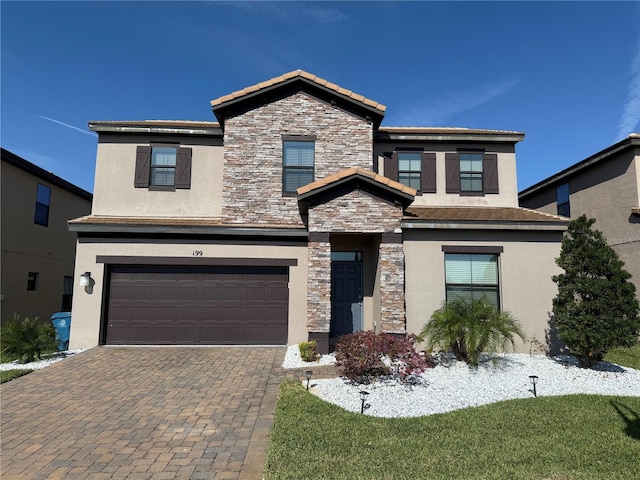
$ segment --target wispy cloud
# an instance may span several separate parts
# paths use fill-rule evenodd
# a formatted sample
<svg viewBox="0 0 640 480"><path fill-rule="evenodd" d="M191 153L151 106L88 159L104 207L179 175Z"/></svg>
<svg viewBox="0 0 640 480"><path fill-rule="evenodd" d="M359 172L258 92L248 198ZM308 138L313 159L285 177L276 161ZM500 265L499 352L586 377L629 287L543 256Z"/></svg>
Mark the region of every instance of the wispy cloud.
<svg viewBox="0 0 640 480"><path fill-rule="evenodd" d="M301 15L309 18L315 21L327 24L340 22L345 20L349 17L346 13L336 8L326 7L315 4L293 2L251 1L236 1L232 2L217 2L213 4L235 7L254 14L265 15L285 20L292 20L299 21Z"/></svg>
<svg viewBox="0 0 640 480"><path fill-rule="evenodd" d="M404 114L391 120L396 125L426 125L439 126L459 114L476 108L506 93L515 87L521 81L517 76L489 84L481 85L458 91L446 92L437 99L411 105L403 108Z"/></svg>
<svg viewBox="0 0 640 480"><path fill-rule="evenodd" d="M52 118L45 116L41 115L37 115L38 117L63 126L67 128L71 129L92 137L97 137L97 134L94 132L88 131L68 124Z"/></svg>
<svg viewBox="0 0 640 480"><path fill-rule="evenodd" d="M616 142L632 133L640 124L640 38L635 49L635 53L630 66L630 75L631 77L625 102L622 115L619 122Z"/></svg>

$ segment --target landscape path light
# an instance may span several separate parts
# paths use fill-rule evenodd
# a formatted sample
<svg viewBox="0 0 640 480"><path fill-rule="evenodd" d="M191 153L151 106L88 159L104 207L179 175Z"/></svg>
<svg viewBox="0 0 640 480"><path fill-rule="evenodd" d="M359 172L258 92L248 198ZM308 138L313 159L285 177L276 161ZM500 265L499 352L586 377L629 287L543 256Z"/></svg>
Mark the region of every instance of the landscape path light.
<svg viewBox="0 0 640 480"><path fill-rule="evenodd" d="M534 375L530 375L529 378L531 382L533 387L533 391L534 397L538 398L537 397L536 386L538 380L538 376Z"/></svg>
<svg viewBox="0 0 640 480"><path fill-rule="evenodd" d="M364 410L365 402L369 394L369 392L363 390L359 392L361 401L361 414L365 413L364 412Z"/></svg>
<svg viewBox="0 0 640 480"><path fill-rule="evenodd" d="M311 370L307 370L305 373L307 381L307 384L306 389L309 390L309 383L313 373Z"/></svg>

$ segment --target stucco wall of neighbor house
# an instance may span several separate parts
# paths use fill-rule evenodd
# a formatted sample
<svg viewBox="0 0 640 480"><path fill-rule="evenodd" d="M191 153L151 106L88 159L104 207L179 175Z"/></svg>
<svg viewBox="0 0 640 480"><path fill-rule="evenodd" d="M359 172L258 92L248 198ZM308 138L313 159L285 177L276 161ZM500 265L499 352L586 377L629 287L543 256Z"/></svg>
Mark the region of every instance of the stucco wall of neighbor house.
<svg viewBox="0 0 640 480"><path fill-rule="evenodd" d="M408 333L418 333L436 309L440 308L445 297L445 265L442 245L495 246L503 247L503 251L499 256L499 284L502 309L510 312L519 319L529 339L535 339L544 342L553 299L557 293L557 287L551 277L561 272L554 261L560 252L561 232L472 231L424 230L404 231L404 246L406 262L406 283L407 329ZM518 341L517 352L528 352L531 345Z"/></svg>
<svg viewBox="0 0 640 480"><path fill-rule="evenodd" d="M554 214L557 212L556 193L557 186L568 183L570 191L570 211L572 220L584 214L597 220L593 228L602 231L608 242L616 251L625 263L625 269L631 273L636 287L640 290L640 217L632 215L632 208L638 207L640 199L639 193L640 177L638 173L640 155L634 157L634 150L627 150L620 155L610 158L551 185L521 202L523 206Z"/></svg>
<svg viewBox="0 0 640 480"><path fill-rule="evenodd" d="M446 193L445 152L455 152L460 145L452 144L411 144L411 148L422 148L426 152L436 152L436 193L426 193L417 195L413 204L415 206L481 206L504 207L518 207L518 198L516 164L516 156L512 145L492 145L488 144L474 145L468 147L484 150L488 153L498 153L498 172L499 194L489 194L478 196L471 196ZM382 156L386 150L395 148L402 150L401 146L380 145L376 144L376 151L379 172L384 175L384 163L391 160Z"/></svg>
<svg viewBox="0 0 640 480"><path fill-rule="evenodd" d="M68 231L67 224L68 219L86 215L90 212L91 202L8 163L2 161L1 180L1 213L2 219L1 240L2 256L1 260L2 320L7 320L17 313L22 316L37 316L47 321L53 313L61 311L64 288L64 276L73 276L74 266L76 234ZM34 224L37 184L41 184L51 188L51 193L48 226ZM28 272L38 272L37 291L27 291Z"/></svg>
<svg viewBox="0 0 640 480"><path fill-rule="evenodd" d="M142 137L104 136L98 145L96 167L94 200L92 214L106 216L175 217L220 217L222 209L223 146L210 145L213 140L188 137L179 137L167 139L158 139L154 144L179 140L181 147L192 148L191 188L172 191L153 191L146 188L134 188L136 157L136 149L138 145L149 145L150 139Z"/></svg>
<svg viewBox="0 0 640 480"><path fill-rule="evenodd" d="M289 302L288 343L295 344L308 339L306 326L307 310L307 244L295 246L265 245L235 245L228 243L200 242L196 244L157 241L151 242L118 241L114 243L79 239L76 260L76 280L84 271L89 271L95 283L92 287L79 287L77 279L74 286L73 312L70 343L70 349L88 348L98 345L100 340L101 316L104 301L103 294L105 278L105 265L96 262L96 256L101 255L123 256L176 257L192 258L194 248L204 253L201 258L279 258L296 259L298 264L290 267L289 288Z"/></svg>
<svg viewBox="0 0 640 480"><path fill-rule="evenodd" d="M373 125L362 119L321 101L305 93L301 92L256 108L237 116L227 118L225 122L225 163L224 182L225 190L223 214L232 223L279 223L302 225L296 197L282 196L282 179L283 135L296 136L315 136L315 164L314 179L320 179L349 167L358 166L372 170Z"/></svg>

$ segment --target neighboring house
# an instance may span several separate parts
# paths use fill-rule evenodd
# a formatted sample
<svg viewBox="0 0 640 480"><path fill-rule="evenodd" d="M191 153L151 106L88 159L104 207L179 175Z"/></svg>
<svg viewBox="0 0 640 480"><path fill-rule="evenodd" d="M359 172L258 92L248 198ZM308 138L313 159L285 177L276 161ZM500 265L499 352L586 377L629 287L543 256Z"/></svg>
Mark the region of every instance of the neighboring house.
<svg viewBox="0 0 640 480"><path fill-rule="evenodd" d="M21 317L36 316L48 320L54 312L71 311L71 303L76 242L76 234L67 229L67 220L90 213L92 195L84 190L2 148L1 153L1 275L0 292L2 321L12 318L17 312Z"/></svg>
<svg viewBox="0 0 640 480"><path fill-rule="evenodd" d="M630 273L640 296L640 133L633 133L621 141L522 191L519 196L520 206L565 216L574 219L584 214L588 217L597 219L594 228L603 232L610 246L614 248L625 265L625 269Z"/></svg>
<svg viewBox="0 0 640 480"><path fill-rule="evenodd" d="M76 275L90 271L91 285L75 295L71 348L108 344L294 344L314 338L324 353L340 335L366 328L401 335L418 332L446 297L482 295L521 318L529 334L543 340L555 287L550 277L559 271L554 263L568 220L517 206L515 145L525 137L520 132L445 128L381 127L385 106L299 69L211 101L218 122L157 121L92 121L89 128L99 134L93 214L68 222L71 230L78 233Z"/></svg>

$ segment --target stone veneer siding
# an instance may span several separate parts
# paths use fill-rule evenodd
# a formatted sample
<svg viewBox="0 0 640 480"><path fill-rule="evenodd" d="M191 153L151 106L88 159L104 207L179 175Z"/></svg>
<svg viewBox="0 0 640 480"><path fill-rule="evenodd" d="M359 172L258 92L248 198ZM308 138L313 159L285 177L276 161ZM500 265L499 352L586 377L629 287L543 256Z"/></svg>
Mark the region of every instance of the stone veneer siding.
<svg viewBox="0 0 640 480"><path fill-rule="evenodd" d="M391 204L361 190L356 189L340 197L312 207L309 212L309 232L310 230L308 277L308 313L307 326L309 332L329 332L331 311L331 255L330 233L381 233L382 237L379 250L381 319L380 330L387 333L405 333L404 254L402 243L402 234L393 232L399 227L403 212L401 207Z"/></svg>
<svg viewBox="0 0 640 480"><path fill-rule="evenodd" d="M224 188L222 213L226 221L237 223L302 225L296 196L286 197L282 195L282 135L315 136L315 179L320 179L344 169L356 166L372 170L373 164L373 124L319 100L303 92L299 92L288 97L263 105L234 117L227 118L225 122L224 143Z"/></svg>
<svg viewBox="0 0 640 480"><path fill-rule="evenodd" d="M331 304L331 246L329 242L329 234L325 234L322 240L326 241L310 241L308 245L308 269L307 284L308 282L307 307L308 314L307 321L307 329L311 332L330 332Z"/></svg>
<svg viewBox="0 0 640 480"><path fill-rule="evenodd" d="M309 212L309 232L326 232L373 233L392 232L399 227L403 214L402 208L384 201L360 190L354 190L344 195L325 203L314 206Z"/></svg>
<svg viewBox="0 0 640 480"><path fill-rule="evenodd" d="M402 243L385 243L384 238L379 247L379 266L381 274L380 285L380 300L381 304L380 327L381 331L387 333L397 333L401 334L406 333L405 306L405 282L404 253ZM402 234L397 234L400 238Z"/></svg>

